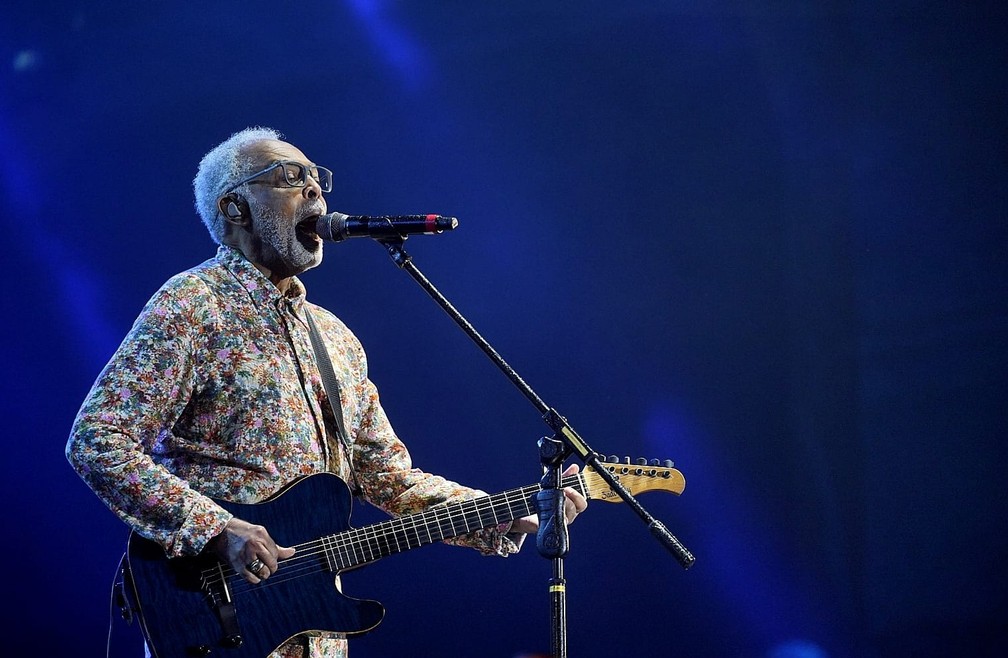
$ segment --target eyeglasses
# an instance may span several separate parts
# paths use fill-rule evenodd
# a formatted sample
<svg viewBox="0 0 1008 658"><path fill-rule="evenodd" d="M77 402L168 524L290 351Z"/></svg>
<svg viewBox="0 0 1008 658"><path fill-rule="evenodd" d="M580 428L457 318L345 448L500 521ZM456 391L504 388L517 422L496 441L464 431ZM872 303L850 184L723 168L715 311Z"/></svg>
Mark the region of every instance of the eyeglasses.
<svg viewBox="0 0 1008 658"><path fill-rule="evenodd" d="M278 168L282 169L283 175L280 184L272 183L274 187L304 187L307 183L308 176L315 180L319 185L323 193L331 193L333 176L332 171L324 167L308 165L293 161L276 161L260 171L250 175L229 187L224 193L230 192L247 183L256 183L269 184L271 181L256 181L255 179Z"/></svg>

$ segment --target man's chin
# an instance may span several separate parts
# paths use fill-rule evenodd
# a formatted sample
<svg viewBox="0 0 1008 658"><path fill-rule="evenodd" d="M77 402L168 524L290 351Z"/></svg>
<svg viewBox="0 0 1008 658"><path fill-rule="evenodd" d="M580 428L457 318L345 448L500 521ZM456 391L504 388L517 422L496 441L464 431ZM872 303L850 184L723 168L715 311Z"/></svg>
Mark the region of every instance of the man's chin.
<svg viewBox="0 0 1008 658"><path fill-rule="evenodd" d="M308 270L318 266L322 263L323 257L323 246L321 240L311 248L305 248L305 252L308 257L305 265L302 271Z"/></svg>
<svg viewBox="0 0 1008 658"><path fill-rule="evenodd" d="M323 250L321 245L313 255L312 261L305 270L314 268L318 266L322 263L323 259Z"/></svg>
<svg viewBox="0 0 1008 658"><path fill-rule="evenodd" d="M313 252L303 248L296 249L293 253L289 251L287 257L282 257L277 267L271 268L274 273L284 272L283 277L297 276L308 270L316 267L322 263L322 249L320 247Z"/></svg>

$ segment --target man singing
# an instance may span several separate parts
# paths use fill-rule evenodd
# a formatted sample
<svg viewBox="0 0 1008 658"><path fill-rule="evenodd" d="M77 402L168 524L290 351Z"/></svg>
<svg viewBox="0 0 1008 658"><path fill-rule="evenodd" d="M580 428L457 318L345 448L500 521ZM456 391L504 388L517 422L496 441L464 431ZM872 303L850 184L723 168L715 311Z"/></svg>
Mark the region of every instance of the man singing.
<svg viewBox="0 0 1008 658"><path fill-rule="evenodd" d="M272 129L250 128L237 133L204 155L194 181L195 207L218 247L215 257L168 280L152 297L86 397L73 426L65 454L88 487L140 536L161 544L169 558L211 552L256 586L283 569L295 548L277 545L267 528L236 518L211 499L258 503L302 476L324 472L338 474L366 500L394 516L415 513L442 502L467 499L482 493L412 467L410 454L391 427L368 375L365 351L353 333L335 315L308 301L297 275L322 263L323 245L315 230L316 219L328 209L323 195L332 191L332 171L315 164ZM446 541L502 557L517 552L525 535L537 530L537 517L530 516ZM301 635L275 649L270 658L346 656L346 640L336 634ZM328 398L312 342L313 327L334 369L338 393ZM586 499L568 488L566 507L568 522L587 507Z"/></svg>

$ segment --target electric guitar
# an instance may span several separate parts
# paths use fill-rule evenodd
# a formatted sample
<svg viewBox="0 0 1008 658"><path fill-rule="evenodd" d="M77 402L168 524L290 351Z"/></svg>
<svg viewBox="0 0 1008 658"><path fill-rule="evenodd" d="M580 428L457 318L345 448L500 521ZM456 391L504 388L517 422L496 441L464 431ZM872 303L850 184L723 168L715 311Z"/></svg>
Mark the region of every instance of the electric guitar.
<svg viewBox="0 0 1008 658"><path fill-rule="evenodd" d="M263 658L295 635L333 632L355 635L373 630L384 617L384 607L376 601L349 598L336 588L335 578L341 573L395 554L536 513L535 500L539 484L463 501L435 506L421 513L396 518L357 529L349 525L352 497L346 484L334 474L318 474L299 479L260 504L217 503L239 518L266 527L279 545L296 547L296 554L282 562L277 573L259 584L251 584L224 562L211 555L168 559L160 546L131 532L123 567L124 594L131 612L137 617L152 655L156 658L190 658L194 656L220 655L230 658ZM683 475L674 467L607 463L603 466L619 478L620 483L632 493L659 489L680 495L686 486ZM574 488L587 498L612 502L623 501L591 467L575 475L562 478L561 486Z"/></svg>

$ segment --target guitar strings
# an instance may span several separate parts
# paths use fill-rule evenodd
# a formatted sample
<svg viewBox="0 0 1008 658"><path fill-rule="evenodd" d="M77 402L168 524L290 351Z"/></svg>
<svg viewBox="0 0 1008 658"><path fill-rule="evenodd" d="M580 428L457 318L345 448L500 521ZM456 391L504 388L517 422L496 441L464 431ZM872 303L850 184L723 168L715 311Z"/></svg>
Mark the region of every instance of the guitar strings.
<svg viewBox="0 0 1008 658"><path fill-rule="evenodd" d="M285 569L274 577L255 585L249 583L231 569L226 572L227 577L238 577L238 586L232 589L237 592L281 582L302 576L306 572L316 572L323 569L323 561L329 571L337 572L365 564L381 557L382 551L363 551L358 549L383 540L388 553L402 552L402 547L396 534L403 538L407 549L431 543L471 531L468 520L463 518L465 530L457 530L455 522L450 524L451 532L445 533L441 526L450 527L442 523L461 512L476 512L483 528L496 523L500 517L497 512L512 512L510 503L519 502L528 507L526 500L511 501L506 493L503 497L502 505L480 508L479 499L475 499L439 506L421 514L395 519L367 528L347 530L342 533L314 540L295 547L297 551L294 556L283 562ZM325 556L323 560L315 560L320 556Z"/></svg>
<svg viewBox="0 0 1008 658"><path fill-rule="evenodd" d="M250 583L231 567L204 569L201 574L205 589L213 596L212 587L220 585L223 578L232 596L279 584L325 570L338 574L403 550L399 537L405 542L405 550L433 543L495 525L501 523L499 512L510 520L532 513L531 496L540 490L539 484L506 491L499 494L439 505L421 513L393 519L363 528L346 530L294 546L296 554L280 563L285 568L260 583ZM585 484L581 473L563 478L561 487L576 487L585 495ZM458 531L453 518L460 516L465 530ZM479 528L470 528L469 520L478 521ZM376 549L365 551L370 545Z"/></svg>

